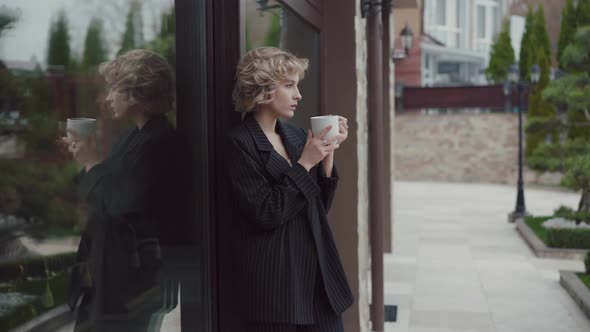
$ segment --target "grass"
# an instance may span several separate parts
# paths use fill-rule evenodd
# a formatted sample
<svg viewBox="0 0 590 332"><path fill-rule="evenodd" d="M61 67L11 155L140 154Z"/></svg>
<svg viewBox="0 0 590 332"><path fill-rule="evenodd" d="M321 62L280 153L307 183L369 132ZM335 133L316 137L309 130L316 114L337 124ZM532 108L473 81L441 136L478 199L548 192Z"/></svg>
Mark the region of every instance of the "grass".
<svg viewBox="0 0 590 332"><path fill-rule="evenodd" d="M530 227L540 240L547 245L547 232L545 228L541 225L546 221L552 217L529 217L525 218L525 220L526 224Z"/></svg>
<svg viewBox="0 0 590 332"><path fill-rule="evenodd" d="M577 274L581 281L585 284L588 289L590 289L590 274L579 273Z"/></svg>

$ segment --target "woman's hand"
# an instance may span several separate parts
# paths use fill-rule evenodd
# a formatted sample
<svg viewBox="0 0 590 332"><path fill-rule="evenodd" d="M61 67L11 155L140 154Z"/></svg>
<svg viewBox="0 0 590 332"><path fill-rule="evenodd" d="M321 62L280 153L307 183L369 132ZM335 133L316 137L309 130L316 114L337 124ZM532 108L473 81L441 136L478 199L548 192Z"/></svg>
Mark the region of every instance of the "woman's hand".
<svg viewBox="0 0 590 332"><path fill-rule="evenodd" d="M329 154L339 147L337 139L339 138L329 141L325 140L325 136L330 130L332 126L327 126L315 137L313 137L311 130L308 130L308 134L307 141L301 156L298 162L300 164L308 171L316 165L321 161Z"/></svg>
<svg viewBox="0 0 590 332"><path fill-rule="evenodd" d="M68 151L72 153L73 159L85 167L86 171L88 171L97 164L101 162L100 156L99 155L96 141L94 139L80 136L71 130L67 130L71 137L62 137L61 139L64 145L68 145L67 146Z"/></svg>
<svg viewBox="0 0 590 332"><path fill-rule="evenodd" d="M339 128L338 143L341 144L348 138L348 129L347 120L345 117L339 116Z"/></svg>

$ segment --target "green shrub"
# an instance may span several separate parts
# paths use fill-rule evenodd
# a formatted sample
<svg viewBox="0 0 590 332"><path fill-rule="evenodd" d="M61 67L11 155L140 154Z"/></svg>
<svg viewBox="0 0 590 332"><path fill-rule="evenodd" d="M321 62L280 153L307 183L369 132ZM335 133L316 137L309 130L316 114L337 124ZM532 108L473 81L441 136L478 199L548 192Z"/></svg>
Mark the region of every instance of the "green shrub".
<svg viewBox="0 0 590 332"><path fill-rule="evenodd" d="M39 256L11 262L0 264L0 281L8 281L28 277L34 278L45 277L48 272L60 272L68 270L75 262L75 255L74 251L69 253L66 253L43 257Z"/></svg>
<svg viewBox="0 0 590 332"><path fill-rule="evenodd" d="M75 203L64 199L72 196L76 191L74 179L78 171L77 166L73 163L68 163L57 165L46 165L34 160L0 160L0 212L11 214L24 219L34 219L40 221L37 226L43 226L38 234L46 233L47 228L66 228L73 229L81 220Z"/></svg>
<svg viewBox="0 0 590 332"><path fill-rule="evenodd" d="M555 211L554 215L557 217L575 221L577 223L583 222L588 223L590 223L590 211L576 211L568 207L562 206L560 208Z"/></svg>
<svg viewBox="0 0 590 332"><path fill-rule="evenodd" d="M585 266L585 270L586 274L590 275L590 251L588 251L585 257L585 261L584 262Z"/></svg>
<svg viewBox="0 0 590 332"><path fill-rule="evenodd" d="M13 293L14 295L23 294L35 295L34 300L21 304L7 310L0 311L0 331L7 331L29 321L38 315L52 308L65 303L67 299L67 287L69 280L69 272L64 272L48 278L32 280L22 280L14 283L14 287L18 293Z"/></svg>
<svg viewBox="0 0 590 332"><path fill-rule="evenodd" d="M547 238L547 244L549 247L558 248L581 249L590 249L590 229L576 229L554 228L549 228L546 230Z"/></svg>

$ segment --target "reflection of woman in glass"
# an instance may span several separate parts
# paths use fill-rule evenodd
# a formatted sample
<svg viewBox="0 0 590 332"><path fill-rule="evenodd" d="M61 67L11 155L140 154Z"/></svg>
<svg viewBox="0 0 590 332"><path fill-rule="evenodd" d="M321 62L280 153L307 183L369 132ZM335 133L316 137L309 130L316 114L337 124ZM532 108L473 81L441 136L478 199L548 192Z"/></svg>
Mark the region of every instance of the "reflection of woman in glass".
<svg viewBox="0 0 590 332"><path fill-rule="evenodd" d="M278 118L289 119L295 115L297 104L302 99L297 86L308 66L308 61L276 48L265 47L249 51L242 59L237 68L237 80L234 97L238 111L247 112L244 121L229 136L226 153L226 168L232 193L233 220L238 234L239 287L242 292L242 305L247 331L320 331L324 332L343 331L341 313L351 305L354 300L342 267L326 215L334 198L338 175L333 165L334 151L347 137L347 120L341 117L339 127L340 134L336 142L328 142L322 138L330 130L329 126L314 138L311 133L283 122Z"/></svg>
<svg viewBox="0 0 590 332"><path fill-rule="evenodd" d="M77 254L78 263L72 271L69 294L69 305L73 310L81 297L76 324L76 331L145 331L158 325L157 318L151 317L165 306L158 280L162 257L161 244L179 237L173 233L188 234L186 230L177 226L183 215L186 192L186 163L181 159L183 154L182 141L164 115L173 108L174 96L173 74L167 62L157 54L143 50L134 50L100 66L100 71L110 88L106 101L116 118L130 120L135 124L133 129L123 134L104 161L99 160L95 141L71 133L74 139L63 138L73 156L84 168L80 181L80 193L89 205L89 217Z"/></svg>

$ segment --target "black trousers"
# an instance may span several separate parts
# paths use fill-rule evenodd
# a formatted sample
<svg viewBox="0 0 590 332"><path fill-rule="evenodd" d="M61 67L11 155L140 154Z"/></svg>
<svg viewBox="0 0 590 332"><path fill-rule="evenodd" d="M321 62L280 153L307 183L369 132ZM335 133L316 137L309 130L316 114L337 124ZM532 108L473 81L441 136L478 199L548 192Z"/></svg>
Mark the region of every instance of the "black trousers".
<svg viewBox="0 0 590 332"><path fill-rule="evenodd" d="M287 324L265 323L251 323L246 326L246 332L344 332L343 321L341 315L335 313L330 304L322 282L321 276L318 276L316 281L314 305L314 320L315 324L311 325L295 325ZM318 274L322 273L318 269Z"/></svg>

